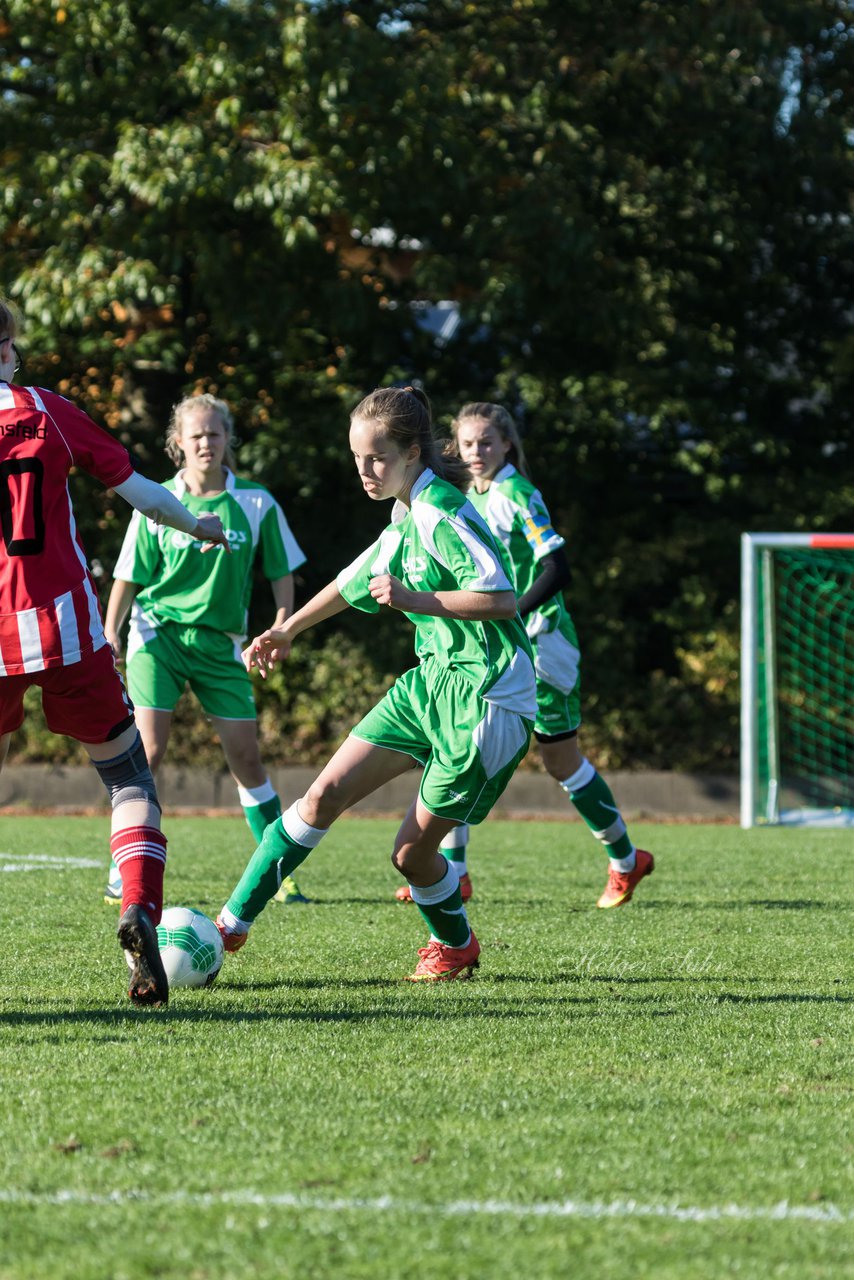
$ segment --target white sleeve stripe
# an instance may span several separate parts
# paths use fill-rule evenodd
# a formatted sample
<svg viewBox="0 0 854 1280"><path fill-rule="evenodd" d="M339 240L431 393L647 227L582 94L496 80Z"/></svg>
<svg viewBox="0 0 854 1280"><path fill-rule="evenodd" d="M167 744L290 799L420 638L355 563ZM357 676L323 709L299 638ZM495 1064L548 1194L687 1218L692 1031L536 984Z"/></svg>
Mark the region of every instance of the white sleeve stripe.
<svg viewBox="0 0 854 1280"><path fill-rule="evenodd" d="M378 540L372 544L349 565L339 572L336 579L339 590L355 579L371 559L370 572L373 577L388 572L391 557L399 544L401 536L397 530L386 528Z"/></svg>
<svg viewBox="0 0 854 1280"><path fill-rule="evenodd" d="M460 517L444 513L426 503L416 503L412 507L419 533L433 558L445 568L451 569L439 552L433 536L435 529L443 518L450 524L470 556L478 575L476 581L468 584L466 590L513 590L497 555L493 554L487 545L476 536L466 521Z"/></svg>
<svg viewBox="0 0 854 1280"><path fill-rule="evenodd" d="M306 562L306 557L293 534L281 507L276 502L275 511L278 530L284 549L289 568L288 573Z"/></svg>

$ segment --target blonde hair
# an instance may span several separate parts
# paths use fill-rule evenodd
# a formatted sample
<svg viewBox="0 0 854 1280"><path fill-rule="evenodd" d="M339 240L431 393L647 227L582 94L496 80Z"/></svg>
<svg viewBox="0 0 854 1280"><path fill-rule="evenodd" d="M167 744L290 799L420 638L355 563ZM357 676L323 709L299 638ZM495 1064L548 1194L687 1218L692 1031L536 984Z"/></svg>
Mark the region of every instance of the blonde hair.
<svg viewBox="0 0 854 1280"><path fill-rule="evenodd" d="M216 412L222 422L226 436L226 446L223 458L224 465L233 472L236 468L234 449L238 443L235 433L233 417L227 403L207 393L186 397L178 403L173 408L166 436L165 452L179 468L185 457L178 441L188 416L202 408Z"/></svg>
<svg viewBox="0 0 854 1280"><path fill-rule="evenodd" d="M19 318L17 311L9 301L0 296L0 339L14 338L18 336Z"/></svg>
<svg viewBox="0 0 854 1280"><path fill-rule="evenodd" d="M351 414L351 422L356 418L377 422L387 436L403 450L417 443L421 462L464 493L471 485L471 472L455 451L452 442L439 442L433 434L431 404L422 389L408 386L403 388L381 388L372 392L360 402Z"/></svg>
<svg viewBox="0 0 854 1280"><path fill-rule="evenodd" d="M508 458L519 472L528 479L530 478L524 451L516 424L509 412L502 406L489 402L471 402L464 405L452 422L451 428L455 443L460 425L466 420L481 419L496 429L504 442L509 444Z"/></svg>

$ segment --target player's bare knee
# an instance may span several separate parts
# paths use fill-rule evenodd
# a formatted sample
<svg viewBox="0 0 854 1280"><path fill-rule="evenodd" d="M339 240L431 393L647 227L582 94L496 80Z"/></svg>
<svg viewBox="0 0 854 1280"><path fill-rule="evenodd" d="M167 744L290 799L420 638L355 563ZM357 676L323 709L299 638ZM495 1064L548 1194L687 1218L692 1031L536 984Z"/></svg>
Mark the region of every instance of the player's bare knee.
<svg viewBox="0 0 854 1280"><path fill-rule="evenodd" d="M138 734L136 739L126 750L107 760L92 761L109 795L113 811L125 803L138 802L147 803L160 812L161 808L157 796L154 780L141 739Z"/></svg>
<svg viewBox="0 0 854 1280"><path fill-rule="evenodd" d="M407 876L413 873L418 873L423 866L425 854L431 854L435 851L432 844L426 850L421 840L409 840L396 846L391 856L392 863L401 874Z"/></svg>
<svg viewBox="0 0 854 1280"><path fill-rule="evenodd" d="M405 875L405 852L406 846L401 846L394 849L390 856L391 863L400 874Z"/></svg>
<svg viewBox="0 0 854 1280"><path fill-rule="evenodd" d="M347 806L341 803L340 788L331 782L323 783L316 779L298 805L299 813L303 820L311 826L323 829L327 829Z"/></svg>

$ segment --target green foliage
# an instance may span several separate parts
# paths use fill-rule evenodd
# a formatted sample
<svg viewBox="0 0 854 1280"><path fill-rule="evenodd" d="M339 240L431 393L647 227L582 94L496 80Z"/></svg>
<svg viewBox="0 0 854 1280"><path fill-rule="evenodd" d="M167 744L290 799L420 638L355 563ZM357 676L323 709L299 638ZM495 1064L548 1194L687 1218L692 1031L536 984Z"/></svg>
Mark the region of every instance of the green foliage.
<svg viewBox="0 0 854 1280"><path fill-rule="evenodd" d="M568 545L576 576L570 601L583 643L588 737L612 764L715 765L734 758L733 682L703 677L710 647L725 661L733 653L740 530L850 528L852 504L852 267L850 191L854 32L845 0L784 0L764 7L731 1L558 3L554 0L323 3L91 0L85 5L9 0L0 23L0 114L6 153L0 224L0 275L26 315L30 377L72 395L131 444L149 475L168 473L160 451L169 405L184 392L208 388L232 401L244 440L241 465L275 489L311 555L302 588L316 589L373 537L378 523L352 479L346 444L347 410L379 382L422 377L443 424L465 399L501 399L520 416L535 474ZM89 550L109 565L125 520L88 487L80 521ZM460 304L461 325L452 343L438 342L416 324L414 305L445 298ZM388 627L370 647L370 683L395 665L399 644Z"/></svg>
<svg viewBox="0 0 854 1280"><path fill-rule="evenodd" d="M270 676L260 692L259 737L263 758L271 762L286 764L302 761L323 762L329 749L345 737L355 722L375 704L392 682L393 674L383 677L370 659L367 646L354 643L342 634L333 634L314 646L296 646L288 663Z"/></svg>

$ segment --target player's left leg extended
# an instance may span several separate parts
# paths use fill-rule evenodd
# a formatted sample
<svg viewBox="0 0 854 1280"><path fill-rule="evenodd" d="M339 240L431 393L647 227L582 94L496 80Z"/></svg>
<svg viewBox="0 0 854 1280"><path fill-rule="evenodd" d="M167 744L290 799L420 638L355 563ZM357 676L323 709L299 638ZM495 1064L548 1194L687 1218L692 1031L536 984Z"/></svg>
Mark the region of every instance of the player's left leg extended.
<svg viewBox="0 0 854 1280"><path fill-rule="evenodd" d="M237 787L240 804L256 845L260 843L268 826L282 816L281 801L267 774L260 757L257 734L257 721L253 719L232 719L211 715L211 722L220 738L228 767ZM300 891L294 877L287 876L274 896L276 900L288 905L303 904L309 901Z"/></svg>
<svg viewBox="0 0 854 1280"><path fill-rule="evenodd" d="M415 767L415 762L411 756L350 736L340 747L301 800L294 803L279 819L268 826L259 845L217 920L227 950L235 951L242 945L251 925L269 901L274 897L284 878L290 875L319 843L334 820L347 809L388 781Z"/></svg>

